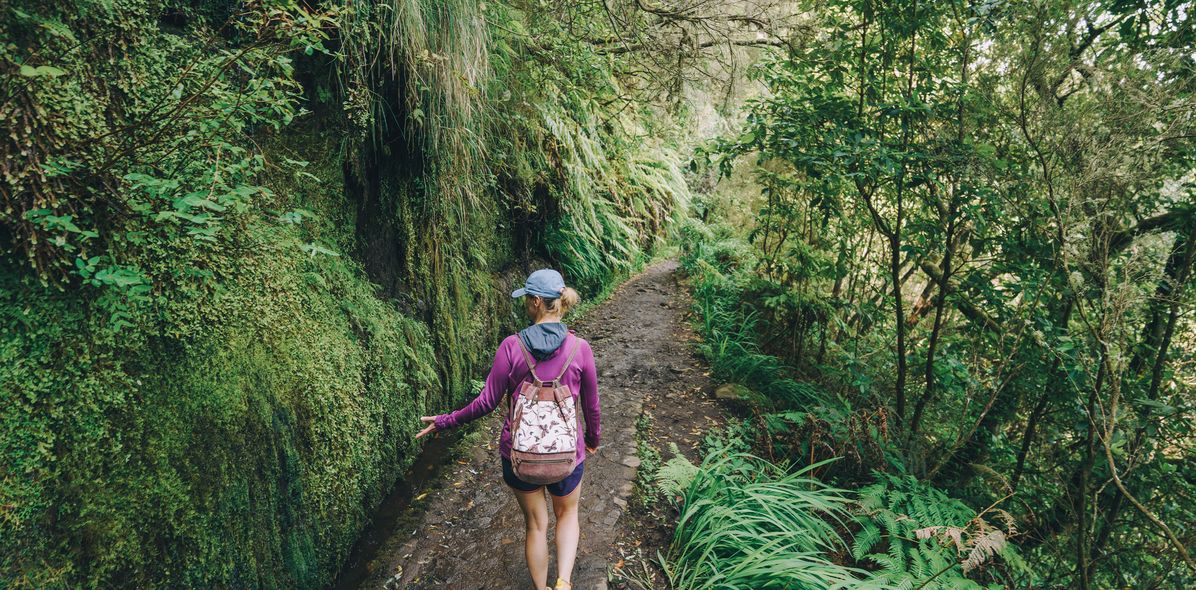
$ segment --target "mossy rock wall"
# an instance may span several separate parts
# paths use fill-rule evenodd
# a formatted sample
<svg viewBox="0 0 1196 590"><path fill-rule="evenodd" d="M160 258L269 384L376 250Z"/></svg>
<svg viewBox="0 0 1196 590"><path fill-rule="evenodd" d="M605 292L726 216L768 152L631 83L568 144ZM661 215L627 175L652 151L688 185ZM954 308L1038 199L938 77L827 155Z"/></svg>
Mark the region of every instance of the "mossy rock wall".
<svg viewBox="0 0 1196 590"><path fill-rule="evenodd" d="M410 432L421 413L444 405L427 326L404 316L378 298L359 270L339 260L304 260L281 245L242 259L220 294L204 304L202 328L184 337L131 331L100 341L86 301L66 295L23 289L6 276L3 305L3 357L5 497L12 500L12 543L5 542L5 571L8 582L26 581L37 587L105 585L132 587L317 587L333 572L366 516L416 451Z"/></svg>

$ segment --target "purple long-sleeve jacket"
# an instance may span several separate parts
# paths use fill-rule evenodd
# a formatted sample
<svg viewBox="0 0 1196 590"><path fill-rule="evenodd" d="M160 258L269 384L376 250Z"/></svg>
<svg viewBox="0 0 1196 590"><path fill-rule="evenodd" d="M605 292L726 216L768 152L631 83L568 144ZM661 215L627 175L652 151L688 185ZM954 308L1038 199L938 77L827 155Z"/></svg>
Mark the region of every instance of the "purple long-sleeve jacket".
<svg viewBox="0 0 1196 590"><path fill-rule="evenodd" d="M512 438L507 393L514 391L521 382L529 378L529 370L518 341L518 335L513 334L504 339L496 352L493 364L479 395L466 406L453 412L436 416L435 425L437 430L460 426L487 414L501 405L505 417L499 445L499 454L509 459L512 446ZM578 342L580 346L570 366L561 379L561 384L568 385L580 410L579 415L585 422L584 434L579 424L577 451L579 463L585 459L585 447L597 448L600 440L600 410L595 363L592 350L588 342L569 330L569 335L551 356L536 362L536 373L541 379L550 380L560 374L570 349Z"/></svg>

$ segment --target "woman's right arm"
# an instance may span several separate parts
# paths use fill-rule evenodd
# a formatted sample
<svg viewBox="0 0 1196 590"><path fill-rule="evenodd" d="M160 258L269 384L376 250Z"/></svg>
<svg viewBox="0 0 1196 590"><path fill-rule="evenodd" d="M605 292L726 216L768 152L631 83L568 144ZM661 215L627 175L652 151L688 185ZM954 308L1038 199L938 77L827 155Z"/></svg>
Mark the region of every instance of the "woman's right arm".
<svg viewBox="0 0 1196 590"><path fill-rule="evenodd" d="M493 363L482 390L475 399L466 406L453 412L436 416L434 421L435 429L440 430L460 426L487 414L493 411L508 390L509 373L511 367L508 337L497 349Z"/></svg>

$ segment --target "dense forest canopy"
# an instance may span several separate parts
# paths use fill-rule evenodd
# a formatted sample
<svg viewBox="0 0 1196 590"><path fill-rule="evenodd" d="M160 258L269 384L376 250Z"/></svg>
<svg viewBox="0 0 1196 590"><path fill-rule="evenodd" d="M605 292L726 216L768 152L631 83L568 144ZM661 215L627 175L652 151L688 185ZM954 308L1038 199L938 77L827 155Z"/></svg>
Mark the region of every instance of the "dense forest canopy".
<svg viewBox="0 0 1196 590"><path fill-rule="evenodd" d="M1196 165L1196 5L1172 0L832 0L516 0L228 1L72 0L58 3L0 2L0 249L0 587L326 587L375 506L416 455L417 416L438 412L472 393L491 347L520 320L503 290L531 264L555 264L588 298L607 290L668 239L679 243L710 370L749 401L743 422L710 439L708 464L668 463L660 473L661 488L684 498L673 544L660 560L673 588L1182 588L1196 584Z"/></svg>

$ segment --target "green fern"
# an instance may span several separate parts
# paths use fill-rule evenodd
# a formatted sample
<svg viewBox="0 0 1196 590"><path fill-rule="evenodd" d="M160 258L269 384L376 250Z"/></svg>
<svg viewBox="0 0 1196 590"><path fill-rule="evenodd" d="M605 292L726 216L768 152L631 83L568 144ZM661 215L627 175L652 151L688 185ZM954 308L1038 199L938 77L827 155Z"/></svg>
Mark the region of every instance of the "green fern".
<svg viewBox="0 0 1196 590"><path fill-rule="evenodd" d="M659 490L668 497L672 497L682 494L691 484L698 474L699 468L682 455L675 443L670 443L670 448L674 456L665 463L656 473L656 482Z"/></svg>
<svg viewBox="0 0 1196 590"><path fill-rule="evenodd" d="M982 587L972 576L984 581L984 565L997 557L1014 562L1019 560L1015 551L1006 541L1006 533L990 524L961 502L911 476L899 476L877 473L875 482L859 490L858 504L861 510L855 521L859 529L852 547L852 557L858 562L869 562L880 568L872 571L872 580L883 585L944 590L958 588L976 589Z"/></svg>

